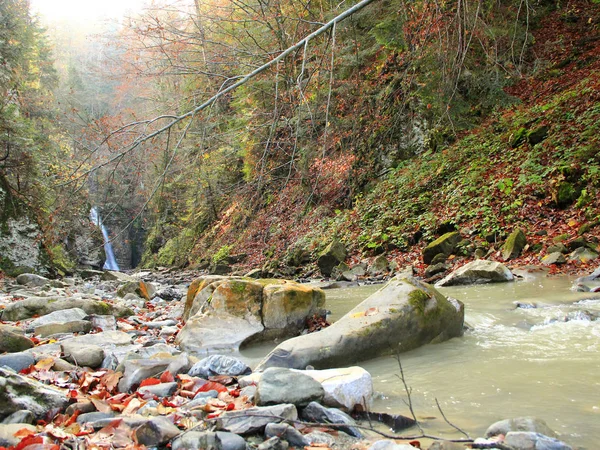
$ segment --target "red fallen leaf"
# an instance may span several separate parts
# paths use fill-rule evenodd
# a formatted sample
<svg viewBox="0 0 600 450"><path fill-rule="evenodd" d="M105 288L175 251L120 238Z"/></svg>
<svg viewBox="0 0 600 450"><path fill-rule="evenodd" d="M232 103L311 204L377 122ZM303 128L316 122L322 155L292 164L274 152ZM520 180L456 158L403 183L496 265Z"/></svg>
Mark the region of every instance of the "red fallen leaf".
<svg viewBox="0 0 600 450"><path fill-rule="evenodd" d="M419 449L421 449L421 445L420 441L416 440L412 441L410 441L409 444L410 445Z"/></svg>
<svg viewBox="0 0 600 450"><path fill-rule="evenodd" d="M140 383L139 387L149 386L159 384L162 382L158 379L154 378L147 378Z"/></svg>
<svg viewBox="0 0 600 450"><path fill-rule="evenodd" d="M13 434L13 436L19 438L23 438L31 436L35 436L37 434L36 432L26 428L22 428Z"/></svg>
<svg viewBox="0 0 600 450"><path fill-rule="evenodd" d="M21 370L19 373L24 375L28 375L32 373L35 369L36 368L32 365L28 367Z"/></svg>
<svg viewBox="0 0 600 450"><path fill-rule="evenodd" d="M75 411L70 417L70 418L65 421L63 425L65 427L67 427L74 423L79 415L81 414L81 410L75 410Z"/></svg>
<svg viewBox="0 0 600 450"><path fill-rule="evenodd" d="M161 383L165 383L172 382L175 380L172 374L167 370L161 375L160 380Z"/></svg>
<svg viewBox="0 0 600 450"><path fill-rule="evenodd" d="M235 409L235 407L234 403L229 403L225 409L227 411L231 411Z"/></svg>
<svg viewBox="0 0 600 450"><path fill-rule="evenodd" d="M18 445L14 447L14 450L22 450L26 448L28 446L36 444L41 444L45 443L43 437L39 436L27 436L20 441Z"/></svg>
<svg viewBox="0 0 600 450"><path fill-rule="evenodd" d="M215 382L209 381L209 382L201 386L196 392L196 393L201 392L206 392L211 390L215 390L218 392L228 392L227 388L223 385Z"/></svg>
<svg viewBox="0 0 600 450"><path fill-rule="evenodd" d="M68 398L72 399L76 399L78 396L78 391L76 390L70 390L68 393Z"/></svg>
<svg viewBox="0 0 600 450"><path fill-rule="evenodd" d="M241 390L239 389L232 389L229 393L231 396L236 398L240 396L241 394Z"/></svg>
<svg viewBox="0 0 600 450"><path fill-rule="evenodd" d="M217 412L209 414L208 414L206 418L209 419L211 419L219 417L221 414L221 412Z"/></svg>

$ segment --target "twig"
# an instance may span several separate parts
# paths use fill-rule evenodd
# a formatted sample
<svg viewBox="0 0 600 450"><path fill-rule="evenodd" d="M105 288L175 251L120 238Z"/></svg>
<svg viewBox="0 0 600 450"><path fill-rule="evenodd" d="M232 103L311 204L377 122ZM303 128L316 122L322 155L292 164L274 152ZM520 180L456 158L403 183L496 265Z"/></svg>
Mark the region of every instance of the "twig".
<svg viewBox="0 0 600 450"><path fill-rule="evenodd" d="M415 420L415 423L421 433L424 434L424 431L421 426L417 418L413 408L412 400L411 395L412 389L407 384L403 370L400 357L399 351L397 351L395 355L395 359L397 360L399 368L400 374L397 374L398 378L402 381L407 395L407 401L404 401L407 406L408 406L413 419Z"/></svg>
<svg viewBox="0 0 600 450"><path fill-rule="evenodd" d="M437 398L435 398L436 404L439 411L446 423L456 430L470 439L470 438L469 434L449 421L445 415L441 407Z"/></svg>

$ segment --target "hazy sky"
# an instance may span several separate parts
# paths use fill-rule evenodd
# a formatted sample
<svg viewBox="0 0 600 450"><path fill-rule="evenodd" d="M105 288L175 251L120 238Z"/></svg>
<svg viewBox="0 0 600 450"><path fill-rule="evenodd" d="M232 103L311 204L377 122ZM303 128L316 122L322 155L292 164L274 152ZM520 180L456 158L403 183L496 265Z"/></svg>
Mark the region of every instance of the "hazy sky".
<svg viewBox="0 0 600 450"><path fill-rule="evenodd" d="M88 21L92 21L101 20L109 18L118 18L130 12L135 12L140 10L143 4L148 2L148 0L31 0L32 9L50 22L59 21L77 22L79 24L84 24Z"/></svg>

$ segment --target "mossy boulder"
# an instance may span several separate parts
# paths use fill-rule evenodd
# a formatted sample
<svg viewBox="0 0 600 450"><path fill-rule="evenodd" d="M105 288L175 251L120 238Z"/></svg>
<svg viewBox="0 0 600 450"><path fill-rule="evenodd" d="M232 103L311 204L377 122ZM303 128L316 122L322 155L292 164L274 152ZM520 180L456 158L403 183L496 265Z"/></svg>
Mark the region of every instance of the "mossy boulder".
<svg viewBox="0 0 600 450"><path fill-rule="evenodd" d="M497 262L485 260L475 260L454 271L450 274L438 282L435 286L448 286L459 285L480 284L513 281L514 277L510 271L504 264Z"/></svg>
<svg viewBox="0 0 600 450"><path fill-rule="evenodd" d="M437 255L441 254L447 257L452 254L458 244L462 239L460 233L456 231L450 232L443 235L434 241L427 245L423 251L423 260L426 264L430 264Z"/></svg>
<svg viewBox="0 0 600 450"><path fill-rule="evenodd" d="M554 187L552 191L552 199L558 208L565 208L569 206L576 201L581 193L581 189L572 183L565 181L559 181Z"/></svg>
<svg viewBox="0 0 600 450"><path fill-rule="evenodd" d="M346 247L339 240L335 240L329 244L318 257L317 264L323 276L330 277L334 268L346 259L347 253Z"/></svg>
<svg viewBox="0 0 600 450"><path fill-rule="evenodd" d="M148 301L152 299L156 293L156 289L151 283L147 283L143 281L129 281L120 286L117 291L117 295L122 298L131 293L136 295Z"/></svg>
<svg viewBox="0 0 600 450"><path fill-rule="evenodd" d="M72 298L56 297L31 297L8 305L2 312L2 320L7 321L16 321L30 318L37 315L42 316L56 311L76 308L80 308L88 314L107 315L113 315L119 317L134 315L131 309L118 305L114 305L103 301L84 298L70 297Z"/></svg>
<svg viewBox="0 0 600 450"><path fill-rule="evenodd" d="M456 300L448 299L430 285L411 279L396 277L385 286L361 303L332 325L318 332L293 338L282 343L263 359L256 370L263 370L269 367L285 367L302 369L309 365L319 369L344 366L375 357L400 351L404 352L426 344L443 341L463 334L464 309L463 304Z"/></svg>
<svg viewBox="0 0 600 450"><path fill-rule="evenodd" d="M517 229L510 234L502 248L502 256L505 261L516 258L520 255L522 251L527 244L527 240L523 230Z"/></svg>
<svg viewBox="0 0 600 450"><path fill-rule="evenodd" d="M230 314L241 318L251 316L260 321L261 316L263 289L263 285L255 280L239 279L230 279L220 282L214 289L210 302L204 310L218 311Z"/></svg>
<svg viewBox="0 0 600 450"><path fill-rule="evenodd" d="M224 276L214 275L207 275L195 279L190 285L187 292L183 315L182 317L184 322L194 315L199 311L203 304L207 302L218 285L228 278ZM210 285L211 289L207 289Z"/></svg>
<svg viewBox="0 0 600 450"><path fill-rule="evenodd" d="M307 318L318 312L321 307L325 304L325 294L322 290L308 286L290 282L291 283L269 285L264 288L263 304L262 309L262 317L266 332L274 332L280 337L284 335L287 337L296 335L305 328Z"/></svg>

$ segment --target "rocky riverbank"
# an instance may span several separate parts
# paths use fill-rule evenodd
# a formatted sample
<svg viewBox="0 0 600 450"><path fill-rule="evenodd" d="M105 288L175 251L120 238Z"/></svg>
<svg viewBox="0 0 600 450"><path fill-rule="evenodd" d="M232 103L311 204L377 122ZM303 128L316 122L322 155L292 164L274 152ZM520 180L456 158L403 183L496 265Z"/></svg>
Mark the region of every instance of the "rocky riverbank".
<svg viewBox="0 0 600 450"><path fill-rule="evenodd" d="M466 448L563 449L572 448L556 439L556 435L539 420L521 418L493 425L481 439L456 443L426 440L411 417L370 415L370 421L357 421L352 414L370 409L373 392L371 375L360 367L298 370L285 367L272 367L256 372L231 354L243 339L220 351L210 348L210 357L200 343L203 327L186 339L183 330L199 319L219 324L223 334L239 333L240 322L256 324L247 337L269 339L290 334L305 334L299 320L278 322L275 318L292 317L312 318L322 306L320 289L282 281L200 277L179 273L139 273L135 276L109 272L82 271L78 277L50 280L32 274L2 280L0 344L0 446L24 449L89 448L264 449L301 448L407 449L462 449ZM394 314L416 317L419 324L452 312L454 305L416 281L408 283L397 279L349 315L349 319L372 324L352 331L365 334L396 320ZM333 333L345 333L330 326L327 341L334 341ZM447 332L431 331L424 343ZM376 432L369 430L375 419L383 420ZM224 316L238 321L228 329ZM268 357L262 366L277 366ZM493 273L503 273L503 268L489 267ZM475 274L482 278L482 268L477 266ZM386 314L383 305L395 305ZM351 347L340 347L342 352L352 352Z"/></svg>

